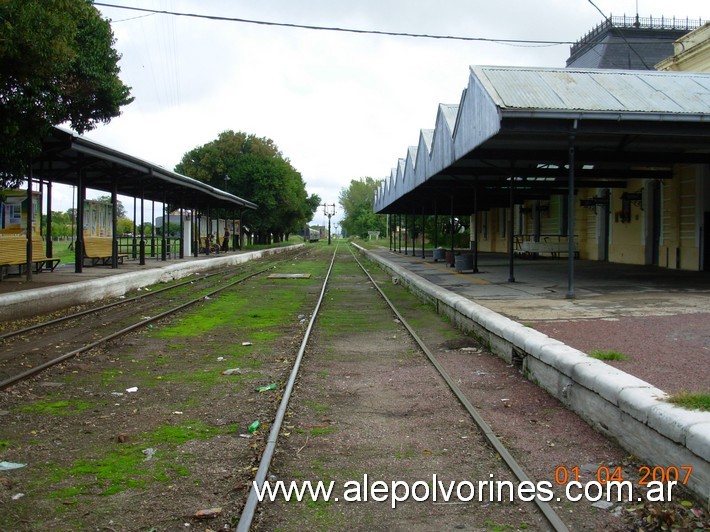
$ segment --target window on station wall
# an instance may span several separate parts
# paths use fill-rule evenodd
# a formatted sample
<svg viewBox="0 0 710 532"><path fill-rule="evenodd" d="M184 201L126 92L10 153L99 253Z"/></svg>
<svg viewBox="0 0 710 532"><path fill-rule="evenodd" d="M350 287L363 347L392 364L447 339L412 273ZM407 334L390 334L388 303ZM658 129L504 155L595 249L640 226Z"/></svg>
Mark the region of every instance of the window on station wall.
<svg viewBox="0 0 710 532"><path fill-rule="evenodd" d="M507 208L503 208L499 210L499 218L500 238L506 238L507 218Z"/></svg>
<svg viewBox="0 0 710 532"><path fill-rule="evenodd" d="M482 237L484 240L488 240L488 211L484 211L480 213L481 219L481 229Z"/></svg>

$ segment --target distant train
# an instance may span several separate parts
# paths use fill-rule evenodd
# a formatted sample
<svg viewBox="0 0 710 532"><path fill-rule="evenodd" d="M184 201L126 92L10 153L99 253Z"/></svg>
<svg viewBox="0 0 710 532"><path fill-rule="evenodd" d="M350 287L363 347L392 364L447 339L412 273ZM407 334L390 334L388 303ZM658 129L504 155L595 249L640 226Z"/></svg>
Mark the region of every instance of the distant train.
<svg viewBox="0 0 710 532"><path fill-rule="evenodd" d="M319 230L308 227L307 226L305 230L304 241L312 242L318 242L320 238L320 232Z"/></svg>

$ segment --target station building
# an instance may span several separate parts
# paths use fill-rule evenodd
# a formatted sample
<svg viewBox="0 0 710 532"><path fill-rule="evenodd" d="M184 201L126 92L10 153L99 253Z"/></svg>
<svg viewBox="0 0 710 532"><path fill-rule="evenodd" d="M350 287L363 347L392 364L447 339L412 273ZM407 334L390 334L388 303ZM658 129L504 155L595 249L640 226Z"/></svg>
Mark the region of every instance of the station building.
<svg viewBox="0 0 710 532"><path fill-rule="evenodd" d="M420 216L470 216L471 254L481 251L509 253L512 273L513 257L563 256L571 262L576 258L689 270L710 271L710 82L708 53L692 53L687 42L708 51L708 25L695 24L697 33L680 39L683 58L693 57L693 72L646 70L637 66L631 69L470 66L469 82L458 105L439 104L434 130L421 130L417 146L411 146L375 194L374 211L390 215L392 231L412 226ZM673 50L674 43L667 38L679 32L664 32L667 49ZM667 62L677 67L691 64L671 58ZM576 49L578 61L585 55L584 50ZM594 47L603 39L597 33Z"/></svg>

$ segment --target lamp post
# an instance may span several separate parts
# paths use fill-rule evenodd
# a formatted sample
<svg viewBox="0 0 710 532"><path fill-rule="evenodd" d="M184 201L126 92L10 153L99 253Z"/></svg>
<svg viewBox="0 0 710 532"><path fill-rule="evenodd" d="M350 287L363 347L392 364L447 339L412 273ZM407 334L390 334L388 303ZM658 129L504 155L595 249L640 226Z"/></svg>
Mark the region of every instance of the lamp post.
<svg viewBox="0 0 710 532"><path fill-rule="evenodd" d="M228 244L228 237L227 214L227 210L225 207L224 216L225 216L224 221L224 238L222 244L223 251L227 252ZM227 184L230 178L226 173L223 178L224 180L224 191L227 192ZM218 236L215 237L218 239Z"/></svg>
<svg viewBox="0 0 710 532"><path fill-rule="evenodd" d="M331 217L336 213L335 208L335 204L323 204L322 206L324 209L324 213L328 218L328 245L331 245Z"/></svg>

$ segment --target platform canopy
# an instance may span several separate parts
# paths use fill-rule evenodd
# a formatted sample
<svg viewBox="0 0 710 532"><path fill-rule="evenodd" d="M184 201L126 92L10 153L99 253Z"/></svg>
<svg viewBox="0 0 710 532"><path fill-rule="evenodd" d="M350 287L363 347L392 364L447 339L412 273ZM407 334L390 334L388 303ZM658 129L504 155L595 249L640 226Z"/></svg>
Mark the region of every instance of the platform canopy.
<svg viewBox="0 0 710 532"><path fill-rule="evenodd" d="M169 204L173 208L198 209L212 208L241 209L257 209L256 204L192 178L173 172L162 167L87 139L67 129L56 127L44 143L42 153L32 162L32 178L64 184L85 187L109 193L116 187L117 194Z"/></svg>
<svg viewBox="0 0 710 532"><path fill-rule="evenodd" d="M710 74L669 72L484 66L471 66L468 84L458 105L439 105L434 130L421 130L417 146L411 146L375 194L373 210L377 213L408 214L472 213L474 192L480 210L509 205L511 185L518 204L527 199L546 199L555 194L569 194L569 160L573 161L575 188L624 188L629 179L666 179L672 177L674 164L710 164Z"/></svg>

